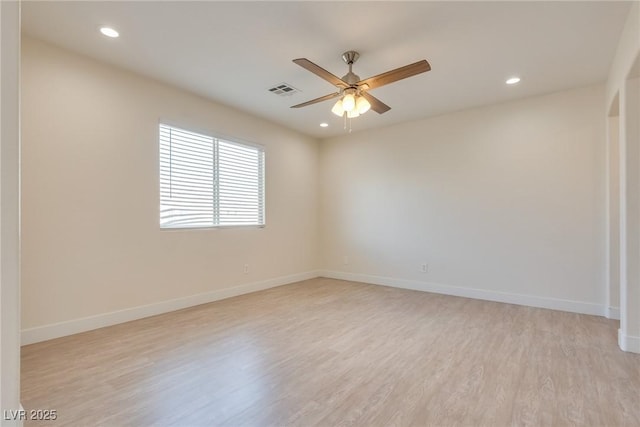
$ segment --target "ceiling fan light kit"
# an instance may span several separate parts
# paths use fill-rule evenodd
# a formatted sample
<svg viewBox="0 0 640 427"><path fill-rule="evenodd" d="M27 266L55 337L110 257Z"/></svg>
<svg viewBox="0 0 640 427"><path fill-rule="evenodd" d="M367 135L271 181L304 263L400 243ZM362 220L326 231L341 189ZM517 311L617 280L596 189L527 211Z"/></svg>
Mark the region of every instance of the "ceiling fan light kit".
<svg viewBox="0 0 640 427"><path fill-rule="evenodd" d="M341 117L347 112L347 117L351 118L356 117L365 113L371 108L371 104L361 95L356 92L356 94L351 93L347 93L335 103L331 111L336 115ZM359 114L354 115L354 111ZM346 91L352 90L351 88Z"/></svg>
<svg viewBox="0 0 640 427"><path fill-rule="evenodd" d="M347 112L351 112L355 107L355 96L351 93L346 93L342 99L342 103L341 105L343 110Z"/></svg>
<svg viewBox="0 0 640 427"><path fill-rule="evenodd" d="M322 78L338 88L338 92L323 96L291 107L292 108L299 108L332 99L339 98L330 111L336 115L345 118L345 130L346 128L346 119L356 118L371 109L380 114L384 113L391 108L370 94L368 90L383 86L430 70L431 68L428 62L424 60L402 67L362 80L352 70L352 66L360 56L358 52L351 50L342 54L342 59L349 67L348 73L341 79L305 58L294 59L293 62Z"/></svg>
<svg viewBox="0 0 640 427"><path fill-rule="evenodd" d="M363 96L359 96L356 101L356 108L361 115L367 112L371 107L371 105Z"/></svg>
<svg viewBox="0 0 640 427"><path fill-rule="evenodd" d="M332 113L340 117L342 117L344 113L344 110L342 106L342 101L340 98L334 105L331 111L332 111Z"/></svg>

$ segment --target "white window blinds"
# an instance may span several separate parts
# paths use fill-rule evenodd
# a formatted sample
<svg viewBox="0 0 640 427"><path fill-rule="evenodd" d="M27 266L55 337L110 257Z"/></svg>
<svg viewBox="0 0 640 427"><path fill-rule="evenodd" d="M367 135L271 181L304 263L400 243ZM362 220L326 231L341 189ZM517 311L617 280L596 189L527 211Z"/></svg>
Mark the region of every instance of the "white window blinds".
<svg viewBox="0 0 640 427"><path fill-rule="evenodd" d="M162 124L160 124L160 226L164 228L189 228L244 225L264 225L264 150L259 147L228 141Z"/></svg>

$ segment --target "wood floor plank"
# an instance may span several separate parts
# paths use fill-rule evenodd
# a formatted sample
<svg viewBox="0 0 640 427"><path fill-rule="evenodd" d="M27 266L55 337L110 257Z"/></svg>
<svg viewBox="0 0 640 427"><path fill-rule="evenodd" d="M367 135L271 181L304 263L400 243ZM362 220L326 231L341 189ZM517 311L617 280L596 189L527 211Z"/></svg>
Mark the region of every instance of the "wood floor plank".
<svg viewBox="0 0 640 427"><path fill-rule="evenodd" d="M640 355L621 352L616 344L617 322L597 317L328 279L315 279L24 347L22 351L22 403L26 409L57 409L57 421L27 421L26 426L263 426L543 426L640 426Z"/></svg>

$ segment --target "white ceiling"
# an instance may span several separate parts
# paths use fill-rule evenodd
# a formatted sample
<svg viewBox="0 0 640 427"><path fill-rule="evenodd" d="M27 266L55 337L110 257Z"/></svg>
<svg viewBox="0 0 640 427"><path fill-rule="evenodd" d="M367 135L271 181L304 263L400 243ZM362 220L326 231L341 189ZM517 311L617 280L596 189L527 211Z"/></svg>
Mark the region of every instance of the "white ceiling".
<svg viewBox="0 0 640 427"><path fill-rule="evenodd" d="M481 105L604 82L631 2L237 2L83 2L22 2L23 31L27 34L101 60L169 83L316 137L325 137L344 133L342 119L331 114L332 101L298 109L289 109L292 105L333 92L333 86L290 61L295 58L305 57L341 77L348 70L340 57L343 51L354 49L362 55L353 70L364 78L423 59L430 61L432 71L373 90L372 94L393 108L381 116L372 111L352 121L354 131L378 127ZM280 98L266 90L284 81L303 92ZM109 24L120 32L120 39L109 39L99 34L98 27ZM517 86L505 86L505 78L517 74L523 79ZM327 129L318 127L322 121L331 124Z"/></svg>

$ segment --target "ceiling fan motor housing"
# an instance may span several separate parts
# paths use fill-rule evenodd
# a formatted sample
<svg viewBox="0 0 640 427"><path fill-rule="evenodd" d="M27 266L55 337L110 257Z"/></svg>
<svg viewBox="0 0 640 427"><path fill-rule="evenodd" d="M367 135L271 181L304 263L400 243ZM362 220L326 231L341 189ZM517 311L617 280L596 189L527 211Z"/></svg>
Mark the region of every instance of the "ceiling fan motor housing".
<svg viewBox="0 0 640 427"><path fill-rule="evenodd" d="M351 71L342 77L343 81L349 84L351 88L355 88L357 87L356 83L360 81L360 77L352 72Z"/></svg>

